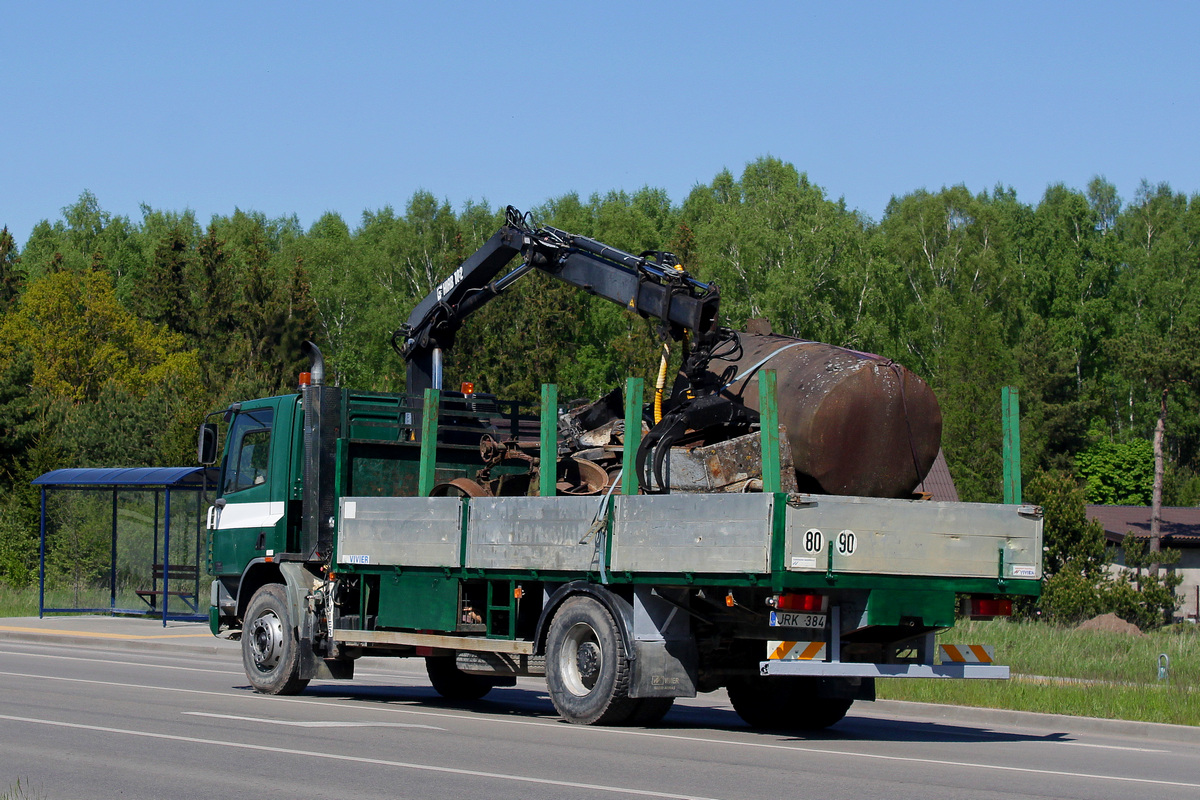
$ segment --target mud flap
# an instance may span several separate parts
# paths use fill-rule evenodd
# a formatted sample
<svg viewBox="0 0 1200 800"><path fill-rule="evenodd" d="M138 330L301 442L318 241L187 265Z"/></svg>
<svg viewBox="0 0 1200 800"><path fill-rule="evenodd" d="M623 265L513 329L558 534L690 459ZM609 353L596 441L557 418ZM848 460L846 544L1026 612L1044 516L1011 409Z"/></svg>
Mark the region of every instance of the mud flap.
<svg viewBox="0 0 1200 800"><path fill-rule="evenodd" d="M311 640L303 638L299 641L300 653L300 662L299 667L300 677L304 679L349 680L353 678L355 660L349 659L330 659L321 657L313 652Z"/></svg>
<svg viewBox="0 0 1200 800"><path fill-rule="evenodd" d="M634 642L636 657L631 663L632 672L629 696L636 698L663 697L696 697L698 653L695 643L692 639L660 640L639 640Z"/></svg>

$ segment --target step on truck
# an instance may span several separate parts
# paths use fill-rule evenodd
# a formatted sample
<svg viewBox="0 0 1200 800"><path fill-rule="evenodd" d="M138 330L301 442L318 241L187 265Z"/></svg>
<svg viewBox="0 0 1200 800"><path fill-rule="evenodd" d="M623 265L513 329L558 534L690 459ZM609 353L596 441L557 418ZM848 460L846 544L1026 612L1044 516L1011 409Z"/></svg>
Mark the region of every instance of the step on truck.
<svg viewBox="0 0 1200 800"><path fill-rule="evenodd" d="M471 701L522 676L544 676L554 708L566 721L587 724L655 724L676 699L724 688L741 719L763 729L818 730L840 721L854 700L874 700L876 678L1006 679L990 648L972 643L937 646L935 636L963 617L1008 615L1016 598L1039 594L1043 527L1038 507L936 501L916 490L929 471L940 437L940 413L922 381L884 358L758 332L736 333L716 325L717 288L694 280L668 253L631 254L551 228L535 228L511 208L505 226L419 306L392 340L408 363L408 391L390 395L329 386L320 352L309 343L310 371L300 376L298 393L232 404L200 426L199 461L221 467L207 523L212 633L239 636L246 675L257 692L294 695L315 679L350 679L360 656L423 657L432 687L447 700ZM466 315L534 268L661 321L664 338L683 342L684 363L668 397L665 358L652 403L644 403L641 379L582 408L561 409L554 385L544 385L538 408L441 386L441 358ZM518 253L524 262L501 279L495 276Z"/></svg>

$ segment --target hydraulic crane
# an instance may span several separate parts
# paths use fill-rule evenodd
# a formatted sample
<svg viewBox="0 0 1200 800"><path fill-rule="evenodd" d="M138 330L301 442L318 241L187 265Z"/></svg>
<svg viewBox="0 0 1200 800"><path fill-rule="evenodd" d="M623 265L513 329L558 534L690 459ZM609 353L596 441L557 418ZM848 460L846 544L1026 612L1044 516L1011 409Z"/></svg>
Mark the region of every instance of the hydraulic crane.
<svg viewBox="0 0 1200 800"><path fill-rule="evenodd" d="M719 292L716 286L694 279L670 252L646 251L637 256L586 237L547 226L536 227L518 210L508 205L505 225L416 306L405 324L392 335L392 346L408 361L407 392L419 393L428 388L442 388L442 352L452 348L456 334L466 318L535 269L650 318L662 320L664 335L678 341L689 331L696 333L688 375L703 375L713 347L735 335L718 327ZM502 270L519 255L523 262L497 279Z"/></svg>

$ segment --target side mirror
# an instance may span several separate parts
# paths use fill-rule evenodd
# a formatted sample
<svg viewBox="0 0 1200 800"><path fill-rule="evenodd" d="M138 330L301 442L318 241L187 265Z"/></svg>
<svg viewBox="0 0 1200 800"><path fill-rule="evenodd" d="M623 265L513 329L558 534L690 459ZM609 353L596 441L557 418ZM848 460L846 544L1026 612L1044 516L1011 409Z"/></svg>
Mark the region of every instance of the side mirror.
<svg viewBox="0 0 1200 800"><path fill-rule="evenodd" d="M200 464L207 466L215 464L217 460L218 446L218 427L216 423L203 423L199 428L197 451L197 459Z"/></svg>

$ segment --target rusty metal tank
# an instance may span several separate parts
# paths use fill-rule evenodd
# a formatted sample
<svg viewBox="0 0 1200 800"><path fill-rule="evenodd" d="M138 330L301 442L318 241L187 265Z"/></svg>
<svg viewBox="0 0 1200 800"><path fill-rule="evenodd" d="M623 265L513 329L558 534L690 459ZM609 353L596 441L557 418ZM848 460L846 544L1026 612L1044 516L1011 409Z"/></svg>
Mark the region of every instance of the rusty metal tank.
<svg viewBox="0 0 1200 800"><path fill-rule="evenodd" d="M741 333L742 355L736 362L713 361L709 368L718 373L733 362L737 378L725 391L741 396L748 407L759 409L758 373L762 369L775 369L780 423L786 426L801 492L882 497L908 497L927 475L939 451L942 423L940 408L930 387L909 370L885 357L783 336Z"/></svg>

